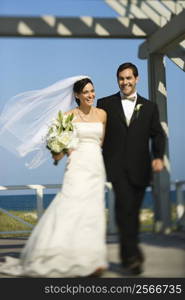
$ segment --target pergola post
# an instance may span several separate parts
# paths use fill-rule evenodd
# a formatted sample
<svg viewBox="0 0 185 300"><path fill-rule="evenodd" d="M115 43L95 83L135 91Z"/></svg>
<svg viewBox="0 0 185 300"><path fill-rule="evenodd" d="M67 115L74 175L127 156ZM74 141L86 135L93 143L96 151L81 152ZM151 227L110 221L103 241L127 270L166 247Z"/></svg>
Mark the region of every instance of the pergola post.
<svg viewBox="0 0 185 300"><path fill-rule="evenodd" d="M166 81L164 59L164 54L149 54L148 59L148 69L149 91L149 96L150 100L157 103L159 110L161 123L164 130L166 134L166 149L164 158L165 164L165 169L159 173L155 173L153 179L152 188L154 200L154 231L158 232L169 233L171 230L171 215L170 192L170 174L169 155L168 136L167 113L167 104L166 85Z"/></svg>

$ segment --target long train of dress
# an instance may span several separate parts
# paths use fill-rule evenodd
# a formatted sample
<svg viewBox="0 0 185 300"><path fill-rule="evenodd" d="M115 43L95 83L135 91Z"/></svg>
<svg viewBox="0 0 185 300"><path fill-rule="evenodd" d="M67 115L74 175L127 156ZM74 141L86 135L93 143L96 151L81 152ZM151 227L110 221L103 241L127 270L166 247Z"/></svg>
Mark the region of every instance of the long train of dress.
<svg viewBox="0 0 185 300"><path fill-rule="evenodd" d="M72 277L87 276L94 272L97 268L102 267L107 268L107 262L105 236L106 232L105 225L104 194L105 172L101 150L100 143L103 131L103 126L101 122L89 123L78 122L80 123L74 123L79 141L76 148L69 157L64 176L63 185L62 189L53 200L33 230L19 258L7 257L5 262L0 264L0 273L9 274L17 276L40 277Z"/></svg>

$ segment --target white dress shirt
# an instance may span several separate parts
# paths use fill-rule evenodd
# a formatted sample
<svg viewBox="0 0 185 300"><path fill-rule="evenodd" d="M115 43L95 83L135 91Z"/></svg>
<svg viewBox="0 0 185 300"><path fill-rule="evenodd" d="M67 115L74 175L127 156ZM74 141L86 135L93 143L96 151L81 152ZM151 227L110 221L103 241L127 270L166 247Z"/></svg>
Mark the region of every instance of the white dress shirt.
<svg viewBox="0 0 185 300"><path fill-rule="evenodd" d="M127 123L127 125L129 125L132 115L134 111L135 106L137 99L137 92L135 92L131 95L128 97L135 97L135 100L131 100L127 99L125 95L122 94L122 92L120 92L122 105L126 119Z"/></svg>

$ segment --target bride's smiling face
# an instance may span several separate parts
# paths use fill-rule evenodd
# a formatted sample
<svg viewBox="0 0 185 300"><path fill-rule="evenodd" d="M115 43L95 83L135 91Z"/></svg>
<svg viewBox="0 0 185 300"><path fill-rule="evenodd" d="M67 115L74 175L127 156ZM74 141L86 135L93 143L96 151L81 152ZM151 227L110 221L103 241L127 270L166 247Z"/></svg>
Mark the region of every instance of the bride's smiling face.
<svg viewBox="0 0 185 300"><path fill-rule="evenodd" d="M81 93L76 94L76 96L80 101L80 105L85 106L92 106L94 102L95 96L95 92L94 87L91 83L87 83L85 87L83 89Z"/></svg>

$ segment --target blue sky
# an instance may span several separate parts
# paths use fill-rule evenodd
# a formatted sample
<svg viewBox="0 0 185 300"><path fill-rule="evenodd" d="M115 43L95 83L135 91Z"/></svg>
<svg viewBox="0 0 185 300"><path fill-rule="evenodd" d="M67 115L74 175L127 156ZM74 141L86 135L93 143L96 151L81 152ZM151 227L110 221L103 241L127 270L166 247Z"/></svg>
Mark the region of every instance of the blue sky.
<svg viewBox="0 0 185 300"><path fill-rule="evenodd" d="M118 90L115 75L118 65L126 61L130 61L137 65L139 70L140 78L138 85L138 92L145 97L148 97L147 71L147 61L138 59L138 47L143 42L140 38L135 40L107 39L64 39L58 38L46 39L14 38L0 38L0 64L1 68L0 77L0 113L4 104L10 97L23 91L41 88L45 87L57 81L66 77L81 74L86 74L92 77L96 91L96 98L112 94ZM184 72L166 58L168 105L168 115L170 139L171 180L181 180L185 179L185 161L184 157L185 149L184 115L185 111L185 104L184 100L185 90ZM0 15L15 16L36 16L49 14L59 16L95 16L112 17L118 15L101 0L68 0L64 1L60 0L34 0L30 1L22 0L1 0L0 5ZM0 162L1 166L0 185L61 183L65 164L65 160L55 167L50 159L39 168L32 170L27 169L24 164L27 159L19 159L0 147Z"/></svg>

